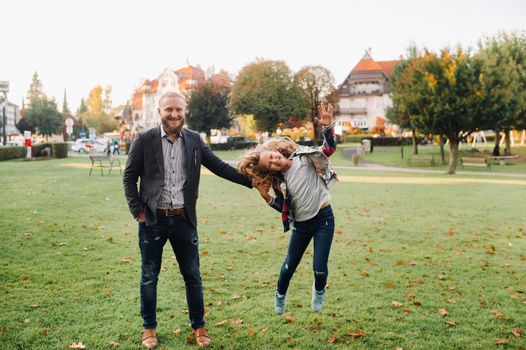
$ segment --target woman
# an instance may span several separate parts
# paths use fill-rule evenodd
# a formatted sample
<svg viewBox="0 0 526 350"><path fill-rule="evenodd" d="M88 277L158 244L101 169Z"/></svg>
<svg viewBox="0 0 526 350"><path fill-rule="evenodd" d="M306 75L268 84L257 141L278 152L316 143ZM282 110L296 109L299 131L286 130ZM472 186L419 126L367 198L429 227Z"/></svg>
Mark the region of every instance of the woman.
<svg viewBox="0 0 526 350"><path fill-rule="evenodd" d="M282 218L285 232L293 228L287 255L281 269L275 294L275 312L281 314L285 311L287 290L291 279L310 241L314 239L314 255L313 259L314 279L311 302L312 310L316 312L321 310L325 294L328 274L328 259L334 232L334 218L330 202L329 186L336 181L336 175L328 159L335 151L336 145L334 134L333 108L329 103L328 107L319 106L320 118L314 121L323 126L324 143L321 148L299 146L288 138L274 138L248 151L241 159L238 166L238 171L250 178L264 200L273 208L282 213ZM275 197L269 194L270 187L274 189Z"/></svg>

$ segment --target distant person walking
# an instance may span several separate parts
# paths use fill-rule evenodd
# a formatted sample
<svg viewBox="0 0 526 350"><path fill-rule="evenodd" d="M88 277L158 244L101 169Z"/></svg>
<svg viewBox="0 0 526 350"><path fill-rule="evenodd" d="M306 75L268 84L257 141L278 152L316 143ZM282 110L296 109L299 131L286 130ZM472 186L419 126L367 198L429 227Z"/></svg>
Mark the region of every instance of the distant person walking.
<svg viewBox="0 0 526 350"><path fill-rule="evenodd" d="M196 207L201 164L217 175L231 181L252 188L250 181L216 156L211 151L203 142L199 133L183 128L186 104L184 97L175 93L167 93L160 97L158 111L162 124L137 135L131 146L123 176L124 189L130 211L138 223L138 234L141 257L140 306L144 329L141 333L142 344L149 349L158 345L156 330L157 284L162 262L162 253L165 243L169 240L178 263L185 285L189 317L196 341L199 346L206 347L211 343L205 324L203 294L199 258ZM140 188L137 186L140 177Z"/></svg>
<svg viewBox="0 0 526 350"><path fill-rule="evenodd" d="M114 139L116 140L113 140L113 155L118 154L116 155L120 155L119 144L118 140Z"/></svg>
<svg viewBox="0 0 526 350"><path fill-rule="evenodd" d="M239 162L238 168L240 172L250 178L264 200L273 208L281 213L285 232L292 228L288 252L280 272L275 293L275 312L281 314L285 311L287 290L291 279L310 241L314 239L313 271L314 275L311 303L312 310L317 312L321 311L325 294L328 274L328 259L334 233L334 217L330 202L329 186L336 181L336 175L328 159L334 152L336 148L333 117L333 107L329 104L327 108L320 106L320 119L316 121L323 126L324 143L321 148L300 146L288 138L274 138L246 152ZM275 198L268 193L272 186Z"/></svg>

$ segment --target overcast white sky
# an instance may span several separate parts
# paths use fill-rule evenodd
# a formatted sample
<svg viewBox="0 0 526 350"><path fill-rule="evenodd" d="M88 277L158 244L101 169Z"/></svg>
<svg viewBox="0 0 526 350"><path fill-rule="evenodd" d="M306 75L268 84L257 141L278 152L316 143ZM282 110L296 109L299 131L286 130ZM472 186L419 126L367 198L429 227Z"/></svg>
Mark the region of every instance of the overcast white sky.
<svg viewBox="0 0 526 350"><path fill-rule="evenodd" d="M399 59L411 42L435 50L445 46L459 44L475 47L480 38L503 31L526 29L526 0L398 0L355 1L349 0L182 0L0 0L0 80L10 81L9 99L20 105L30 85L33 72L37 71L42 81L45 94L56 97L60 109L65 88L70 108L75 112L82 98L88 96L90 89L99 84L113 86L112 98L114 106L125 103L142 78L155 78L167 67L177 69L189 62L205 69L210 66L235 74L246 64L258 57L285 61L294 72L306 65L323 65L332 72L337 84L341 83L368 48L372 48L372 57L377 60Z"/></svg>

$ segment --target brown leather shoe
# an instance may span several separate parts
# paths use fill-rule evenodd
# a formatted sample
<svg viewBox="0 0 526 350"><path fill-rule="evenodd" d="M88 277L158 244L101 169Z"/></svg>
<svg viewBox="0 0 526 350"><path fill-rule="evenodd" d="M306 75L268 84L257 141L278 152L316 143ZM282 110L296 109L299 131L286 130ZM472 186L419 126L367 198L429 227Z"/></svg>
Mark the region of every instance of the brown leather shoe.
<svg viewBox="0 0 526 350"><path fill-rule="evenodd" d="M211 343L211 340L208 334L208 330L205 328L198 328L193 331L196 341L196 342L200 347L204 347L204 348L208 347Z"/></svg>
<svg viewBox="0 0 526 350"><path fill-rule="evenodd" d="M142 345L147 348L150 349L157 347L158 343L156 333L156 329L154 328L150 328L148 329L144 329L141 333L141 337Z"/></svg>

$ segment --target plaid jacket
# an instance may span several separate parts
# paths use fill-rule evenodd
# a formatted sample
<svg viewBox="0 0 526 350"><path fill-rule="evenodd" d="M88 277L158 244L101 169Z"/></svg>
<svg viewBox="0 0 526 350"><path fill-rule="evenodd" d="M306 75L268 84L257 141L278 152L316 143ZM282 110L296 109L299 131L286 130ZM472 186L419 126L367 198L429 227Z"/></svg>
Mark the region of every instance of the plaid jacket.
<svg viewBox="0 0 526 350"><path fill-rule="evenodd" d="M323 133L324 139L323 144L320 148L315 147L299 146L289 159L306 154L309 160L325 183L329 187L337 181L337 176L332 165L328 158L336 151L336 143L334 131L334 123L326 127L323 127ZM273 184L273 189L276 197L268 204L280 213L281 211L284 232L288 231L294 221L293 212L291 209L292 197L287 189L283 174L279 174L278 178Z"/></svg>

